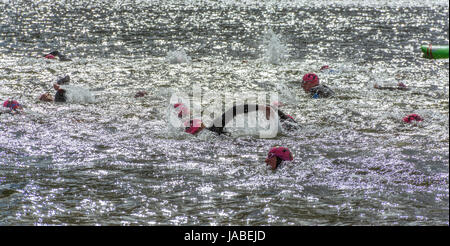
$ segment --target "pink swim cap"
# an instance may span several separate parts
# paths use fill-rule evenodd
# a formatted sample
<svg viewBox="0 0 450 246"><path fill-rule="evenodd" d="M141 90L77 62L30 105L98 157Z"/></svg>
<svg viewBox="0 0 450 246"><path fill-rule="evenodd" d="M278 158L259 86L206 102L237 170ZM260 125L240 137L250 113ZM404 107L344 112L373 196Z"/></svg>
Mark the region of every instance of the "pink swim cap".
<svg viewBox="0 0 450 246"><path fill-rule="evenodd" d="M4 107L10 108L11 110L15 110L20 108L22 106L15 100L11 100L7 99L9 100L4 101L3 106Z"/></svg>
<svg viewBox="0 0 450 246"><path fill-rule="evenodd" d="M293 159L293 157L291 153L288 148L282 147L273 147L269 152L267 158L268 159L272 158L274 156L278 157L283 160L286 161L292 161Z"/></svg>
<svg viewBox="0 0 450 246"><path fill-rule="evenodd" d="M419 115L415 114L411 114L407 116L406 115L403 119L403 122L407 123L411 123L413 121L423 121L423 120Z"/></svg>
<svg viewBox="0 0 450 246"><path fill-rule="evenodd" d="M192 134L195 134L201 130L201 126L202 124L201 120L197 119L192 119L194 120L187 121L183 124L186 126L185 132Z"/></svg>
<svg viewBox="0 0 450 246"><path fill-rule="evenodd" d="M398 85L398 87L406 88L407 87L403 82L399 82Z"/></svg>
<svg viewBox="0 0 450 246"><path fill-rule="evenodd" d="M312 73L308 73L304 75L302 80L303 80L304 83L310 82L319 83L319 78L316 74Z"/></svg>
<svg viewBox="0 0 450 246"><path fill-rule="evenodd" d="M51 54L48 54L44 56L44 58L51 59L56 59L56 57L55 56Z"/></svg>
<svg viewBox="0 0 450 246"><path fill-rule="evenodd" d="M174 108L178 110L178 117L181 118L186 115L189 115L190 113L189 109L182 103L176 103L175 105L174 103Z"/></svg>

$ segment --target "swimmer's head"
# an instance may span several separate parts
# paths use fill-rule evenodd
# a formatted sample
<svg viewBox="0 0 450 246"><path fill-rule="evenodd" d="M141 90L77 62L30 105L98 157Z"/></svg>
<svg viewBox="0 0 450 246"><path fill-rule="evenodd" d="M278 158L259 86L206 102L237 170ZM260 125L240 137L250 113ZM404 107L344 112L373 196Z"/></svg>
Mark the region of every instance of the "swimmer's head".
<svg viewBox="0 0 450 246"><path fill-rule="evenodd" d="M282 147L273 147L269 152L267 157L265 161L267 165L271 166L272 169L276 169L282 161L292 161L293 159L292 153L290 152L288 148Z"/></svg>
<svg viewBox="0 0 450 246"><path fill-rule="evenodd" d="M41 101L49 102L53 101L53 96L49 93L48 92L43 94L42 94L39 99Z"/></svg>
<svg viewBox="0 0 450 246"><path fill-rule="evenodd" d="M403 122L408 123L410 123L414 121L419 121L417 122L423 121L423 118L416 114L412 114L408 115L403 118Z"/></svg>
<svg viewBox="0 0 450 246"><path fill-rule="evenodd" d="M143 97L148 94L147 93L146 91L140 91L136 93L134 97L136 98L141 97Z"/></svg>
<svg viewBox="0 0 450 246"><path fill-rule="evenodd" d="M49 53L45 55L44 54L44 58L51 59L56 59L56 57L58 57L60 55L58 51L53 51Z"/></svg>
<svg viewBox="0 0 450 246"><path fill-rule="evenodd" d="M21 103L20 105L16 100L11 100L9 99L5 101L4 100L3 107L9 108L11 111L16 110L22 109Z"/></svg>
<svg viewBox="0 0 450 246"><path fill-rule="evenodd" d="M53 83L53 88L57 91L61 89L59 84L55 83L54 85Z"/></svg>
<svg viewBox="0 0 450 246"><path fill-rule="evenodd" d="M321 67L320 70L321 71L328 69L329 69L329 66L327 65L325 65Z"/></svg>
<svg viewBox="0 0 450 246"><path fill-rule="evenodd" d="M398 85L398 87L402 88L406 88L407 86L402 82L400 82L396 85Z"/></svg>
<svg viewBox="0 0 450 246"><path fill-rule="evenodd" d="M56 59L56 57L54 55L48 54L44 56L44 58L49 59Z"/></svg>
<svg viewBox="0 0 450 246"><path fill-rule="evenodd" d="M193 134L193 135L197 133L203 129L204 128L205 128L204 124L198 119L192 119L194 120L187 121L184 123L185 127L185 132L190 133L188 134Z"/></svg>
<svg viewBox="0 0 450 246"><path fill-rule="evenodd" d="M308 73L303 76L301 85L303 89L307 92L313 87L318 85L319 83L319 78L316 74L312 73Z"/></svg>
<svg viewBox="0 0 450 246"><path fill-rule="evenodd" d="M190 112L188 108L182 103L176 103L175 105L174 103L174 107L177 111L178 109L178 116L179 118L183 118L185 116L190 114Z"/></svg>
<svg viewBox="0 0 450 246"><path fill-rule="evenodd" d="M60 55L59 51L53 51L48 54L55 56L59 56Z"/></svg>

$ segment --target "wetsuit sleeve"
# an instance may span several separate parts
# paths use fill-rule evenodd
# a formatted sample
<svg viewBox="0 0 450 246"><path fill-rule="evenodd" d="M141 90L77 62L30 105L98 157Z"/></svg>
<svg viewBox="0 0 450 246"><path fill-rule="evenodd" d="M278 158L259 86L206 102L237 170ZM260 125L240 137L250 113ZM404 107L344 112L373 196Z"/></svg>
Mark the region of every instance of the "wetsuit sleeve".
<svg viewBox="0 0 450 246"><path fill-rule="evenodd" d="M295 120L285 114L280 110L279 109L277 110L280 121L284 121L288 120L289 121L296 122Z"/></svg>
<svg viewBox="0 0 450 246"><path fill-rule="evenodd" d="M311 88L310 93L311 91L311 96L314 98L325 98L330 97L334 95L334 93L328 86L322 85L318 85L318 86Z"/></svg>
<svg viewBox="0 0 450 246"><path fill-rule="evenodd" d="M59 85L64 85L69 84L70 80L70 76L68 75L58 80L57 83Z"/></svg>
<svg viewBox="0 0 450 246"><path fill-rule="evenodd" d="M54 99L55 102L66 102L66 98L65 95L66 91L62 89L59 89L56 93Z"/></svg>
<svg viewBox="0 0 450 246"><path fill-rule="evenodd" d="M242 105L236 105L232 107L232 108L228 110L219 117L213 120L213 122L212 126L207 128L208 130L213 131L219 134L222 134L224 129L225 125L231 121L238 115L256 111L261 107L268 107L266 106L262 106L255 104L246 104Z"/></svg>

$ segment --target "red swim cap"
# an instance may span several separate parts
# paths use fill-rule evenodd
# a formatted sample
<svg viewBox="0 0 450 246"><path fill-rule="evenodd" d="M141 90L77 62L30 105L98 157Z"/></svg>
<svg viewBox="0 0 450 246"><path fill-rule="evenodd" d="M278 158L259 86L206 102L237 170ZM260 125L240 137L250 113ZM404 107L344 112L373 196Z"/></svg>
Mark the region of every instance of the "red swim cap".
<svg viewBox="0 0 450 246"><path fill-rule="evenodd" d="M329 69L329 66L327 65L325 65L321 67L320 70L321 71L327 69Z"/></svg>
<svg viewBox="0 0 450 246"><path fill-rule="evenodd" d="M408 115L403 118L403 122L407 123L411 123L413 121L423 121L423 117L422 119L419 115L415 114L412 114Z"/></svg>
<svg viewBox="0 0 450 246"><path fill-rule="evenodd" d="M44 56L44 58L51 59L56 59L56 57L55 56L51 54L48 54Z"/></svg>
<svg viewBox="0 0 450 246"><path fill-rule="evenodd" d="M304 75L302 80L303 80L304 83L310 82L319 83L319 78L316 74L312 73L308 73Z"/></svg>
<svg viewBox="0 0 450 246"><path fill-rule="evenodd" d="M404 88L408 87L402 82L399 82L398 85L398 87Z"/></svg>
<svg viewBox="0 0 450 246"><path fill-rule="evenodd" d="M275 147L270 150L266 159L265 162L273 168L271 169L276 169L278 165L278 159L276 163L275 164L273 160L270 160L271 158L276 157L280 158L281 160L288 161L292 161L293 159L293 157L291 153L288 148L282 147Z"/></svg>
<svg viewBox="0 0 450 246"><path fill-rule="evenodd" d="M174 108L176 108L185 104L181 103L176 103L175 105L174 103Z"/></svg>
<svg viewBox="0 0 450 246"><path fill-rule="evenodd" d="M14 110L22 108L21 107L21 105L15 100L11 100L7 99L9 100L4 101L3 106L4 107L10 108L10 110Z"/></svg>
<svg viewBox="0 0 450 246"><path fill-rule="evenodd" d="M267 158L268 159L272 158L274 156L278 157L283 160L286 161L292 161L293 159L293 157L291 153L288 148L282 147L273 147L269 152Z"/></svg>
<svg viewBox="0 0 450 246"><path fill-rule="evenodd" d="M201 130L202 123L201 120L197 119L192 119L194 120L187 121L183 124L186 126L185 132L192 134L195 134Z"/></svg>
<svg viewBox="0 0 450 246"><path fill-rule="evenodd" d="M176 103L175 105L174 103L174 108L178 110L178 116L179 118L183 118L183 116L191 114L190 113L190 112L188 108L182 103Z"/></svg>

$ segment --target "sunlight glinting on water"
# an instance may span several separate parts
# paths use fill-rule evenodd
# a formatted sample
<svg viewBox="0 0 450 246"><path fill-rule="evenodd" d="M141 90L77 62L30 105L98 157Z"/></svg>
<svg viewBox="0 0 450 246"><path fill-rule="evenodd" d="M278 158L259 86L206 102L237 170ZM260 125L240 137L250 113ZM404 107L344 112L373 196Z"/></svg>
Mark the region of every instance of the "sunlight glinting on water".
<svg viewBox="0 0 450 246"><path fill-rule="evenodd" d="M2 0L0 6L0 102L9 98L17 100L24 106L23 114L0 113L0 225L448 225L448 147L449 135L448 112L449 72L448 59L428 60L423 58L418 46L430 43L448 45L448 1L277 1L41 1L35 2ZM283 105L279 109L293 117L300 127L283 125L275 138L263 138L258 133L269 126L267 120L238 117L226 128L227 134L219 135L205 130L194 137L184 131L184 118L179 121L170 99L176 95L210 115L219 116L227 108L222 104L214 104L214 100L252 102L265 92L267 105L273 103L269 95L273 93ZM321 82L334 90L335 98L311 99L300 87L301 76L310 72L317 73ZM287 146L294 155L294 161L284 163L276 170L269 169L264 161L271 146ZM53 83L68 74L72 84L63 86L68 92L68 101L64 103L39 101L39 96L45 92L54 93ZM42 58L44 54L57 49L72 60L64 62ZM412 89L408 91L375 90L374 85L389 86L400 82ZM412 113L419 114L425 121L406 124L401 118ZM140 90L148 93L142 97L134 97ZM331 69L319 71L324 64ZM241 123L247 127L232 127Z"/></svg>

